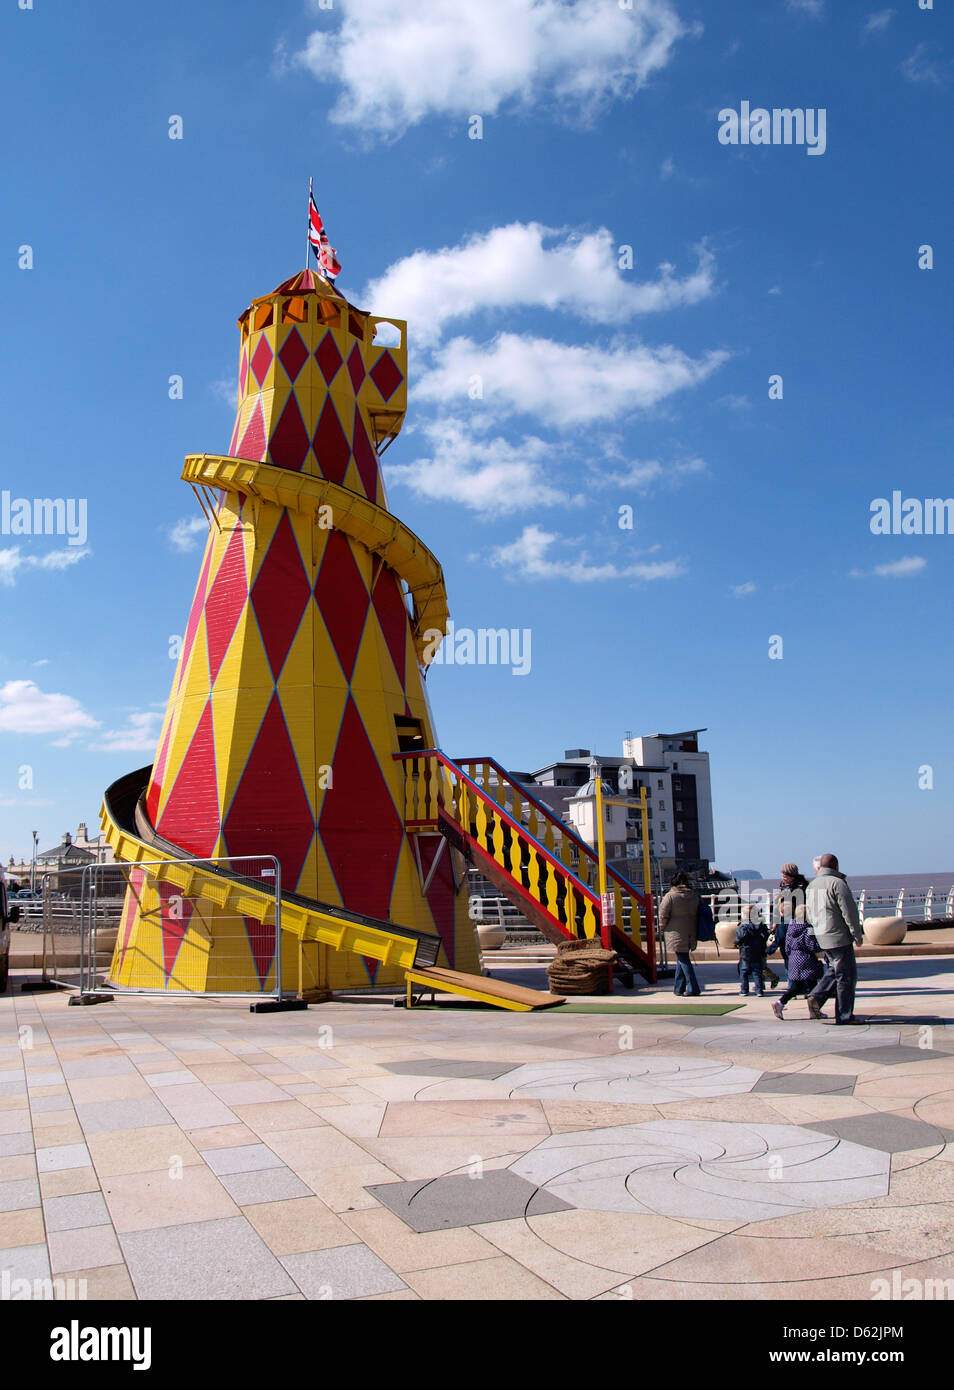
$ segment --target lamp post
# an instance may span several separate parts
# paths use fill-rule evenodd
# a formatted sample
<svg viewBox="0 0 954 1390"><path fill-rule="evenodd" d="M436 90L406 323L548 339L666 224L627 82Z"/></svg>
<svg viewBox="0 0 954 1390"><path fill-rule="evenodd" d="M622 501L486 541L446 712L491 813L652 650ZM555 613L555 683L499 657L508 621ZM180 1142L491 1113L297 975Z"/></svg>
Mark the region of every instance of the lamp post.
<svg viewBox="0 0 954 1390"><path fill-rule="evenodd" d="M31 876L30 885L31 893L35 893L37 848L38 840L38 831L32 831L33 845L31 868Z"/></svg>

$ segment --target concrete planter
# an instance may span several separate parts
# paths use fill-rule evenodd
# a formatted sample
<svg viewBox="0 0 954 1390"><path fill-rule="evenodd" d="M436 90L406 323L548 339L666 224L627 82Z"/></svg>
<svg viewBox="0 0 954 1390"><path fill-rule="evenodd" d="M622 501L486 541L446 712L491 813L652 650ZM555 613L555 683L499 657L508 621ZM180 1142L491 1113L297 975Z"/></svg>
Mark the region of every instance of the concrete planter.
<svg viewBox="0 0 954 1390"><path fill-rule="evenodd" d="M881 916L866 918L863 923L863 930L865 943L871 945L894 945L899 944L904 940L906 933L906 924L903 918L899 916Z"/></svg>
<svg viewBox="0 0 954 1390"><path fill-rule="evenodd" d="M495 950L504 946L506 939L506 928L495 924L477 924L476 928L479 951Z"/></svg>
<svg viewBox="0 0 954 1390"><path fill-rule="evenodd" d="M728 922L718 922L715 927L715 934L718 944L721 949L731 949L734 947L735 935L739 924Z"/></svg>

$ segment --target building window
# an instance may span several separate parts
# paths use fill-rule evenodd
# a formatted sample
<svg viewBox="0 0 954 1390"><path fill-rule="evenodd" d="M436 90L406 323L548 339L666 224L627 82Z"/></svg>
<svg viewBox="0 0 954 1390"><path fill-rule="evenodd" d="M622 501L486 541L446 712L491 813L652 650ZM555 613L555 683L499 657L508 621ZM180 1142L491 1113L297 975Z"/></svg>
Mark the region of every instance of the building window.
<svg viewBox="0 0 954 1390"><path fill-rule="evenodd" d="M665 810L665 801L662 799L660 799L658 804L660 810Z"/></svg>
<svg viewBox="0 0 954 1390"><path fill-rule="evenodd" d="M664 785L663 780L661 779L657 779L657 789L662 790Z"/></svg>
<svg viewBox="0 0 954 1390"><path fill-rule="evenodd" d="M667 828L665 821L661 821L663 822L660 822L660 830L664 832Z"/></svg>
<svg viewBox="0 0 954 1390"><path fill-rule="evenodd" d="M683 830L683 825L681 822L677 822L677 832L682 832Z"/></svg>

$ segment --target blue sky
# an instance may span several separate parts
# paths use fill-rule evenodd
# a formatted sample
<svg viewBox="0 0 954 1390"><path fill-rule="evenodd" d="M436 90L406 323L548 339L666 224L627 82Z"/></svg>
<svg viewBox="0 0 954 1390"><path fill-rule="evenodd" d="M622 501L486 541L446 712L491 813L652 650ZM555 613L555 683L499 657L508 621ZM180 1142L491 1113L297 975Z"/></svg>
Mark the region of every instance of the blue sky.
<svg viewBox="0 0 954 1390"><path fill-rule="evenodd" d="M97 819L102 790L120 773L150 761L174 669L168 643L184 627L201 557L195 500L178 476L185 453L226 451L233 421L239 312L302 265L308 176L344 268L338 286L358 305L409 319L412 377L406 430L386 458L390 505L441 558L456 626L531 629L532 668L435 666L428 682L442 746L452 755L491 754L513 768L536 768L578 744L617 754L623 734L708 726L718 865L763 869L833 848L850 873L949 868L954 746L949 718L952 536L870 533L872 499L946 497L951 487L951 23L943 8L806 0L634 0L627 10L615 0L416 0L141 3L8 0L0 24L5 123L5 431L0 491L86 501L86 538L0 535L0 858ZM826 111L826 146L719 143L720 112L740 105ZM168 399L171 375L182 375L182 399ZM923 245L933 247L934 268L918 269Z"/></svg>

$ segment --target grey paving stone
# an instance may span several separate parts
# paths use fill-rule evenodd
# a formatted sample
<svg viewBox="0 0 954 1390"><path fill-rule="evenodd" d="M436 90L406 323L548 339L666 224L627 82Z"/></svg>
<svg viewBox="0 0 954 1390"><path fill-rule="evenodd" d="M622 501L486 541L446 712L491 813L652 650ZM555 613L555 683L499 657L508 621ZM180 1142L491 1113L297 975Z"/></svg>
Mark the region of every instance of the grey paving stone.
<svg viewBox="0 0 954 1390"><path fill-rule="evenodd" d="M126 1263L139 1299L218 1301L239 1299L256 1300L296 1292L296 1284L243 1216L123 1234L119 1237Z"/></svg>
<svg viewBox="0 0 954 1390"><path fill-rule="evenodd" d="M39 1185L37 1179L20 1179L9 1181L0 1182L0 1212L10 1212L23 1210L40 1206Z"/></svg>
<svg viewBox="0 0 954 1390"><path fill-rule="evenodd" d="M0 1272L7 1273L10 1279L25 1279L30 1280L51 1278L48 1252L45 1244L9 1248L0 1250ZM10 1322L9 1313L4 1322Z"/></svg>
<svg viewBox="0 0 954 1390"><path fill-rule="evenodd" d="M72 1144L40 1148L36 1151L38 1173L46 1173L93 1165L86 1144Z"/></svg>
<svg viewBox="0 0 954 1390"><path fill-rule="evenodd" d="M268 1169L285 1167L283 1160L264 1144L252 1144L204 1151L203 1156L211 1169L220 1177L233 1174L255 1172Z"/></svg>
<svg viewBox="0 0 954 1390"><path fill-rule="evenodd" d="M300 1197L313 1197L313 1191L302 1182L292 1170L286 1167L274 1167L255 1171L234 1173L221 1178L222 1184L240 1207Z"/></svg>
<svg viewBox="0 0 954 1390"><path fill-rule="evenodd" d="M77 1104L76 1109L79 1120L84 1132L88 1134L173 1124L173 1118L157 1098L143 1098Z"/></svg>
<svg viewBox="0 0 954 1390"><path fill-rule="evenodd" d="M852 1095L857 1077L847 1075L797 1072L793 1073L766 1072L753 1088L753 1092L768 1092L778 1094L837 1094Z"/></svg>
<svg viewBox="0 0 954 1390"><path fill-rule="evenodd" d="M34 1141L32 1133L17 1133L15 1134L0 1135L0 1157L6 1157L34 1153Z"/></svg>
<svg viewBox="0 0 954 1390"><path fill-rule="evenodd" d="M877 1062L883 1065L892 1065L940 1059L949 1060L950 1053L933 1049L923 1049L902 1044L892 1044L865 1048L857 1051L847 1048L841 1050L840 1055L860 1060Z"/></svg>
<svg viewBox="0 0 954 1390"><path fill-rule="evenodd" d="M886 1112L875 1114L855 1116L838 1119L813 1122L802 1126L872 1149L891 1154L928 1147L954 1139L954 1131Z"/></svg>
<svg viewBox="0 0 954 1390"><path fill-rule="evenodd" d="M98 1078L103 1077L135 1074L135 1068L126 1055L113 1054L106 1056L70 1059L63 1062L63 1072L68 1080Z"/></svg>
<svg viewBox="0 0 954 1390"><path fill-rule="evenodd" d="M429 1179L368 1186L366 1190L414 1230L421 1233L574 1209L571 1205L508 1170L490 1169L480 1176L452 1175Z"/></svg>
<svg viewBox="0 0 954 1390"><path fill-rule="evenodd" d="M67 1095L34 1097L30 1102L31 1110L36 1113L49 1113L73 1110L73 1102L71 1096Z"/></svg>
<svg viewBox="0 0 954 1390"><path fill-rule="evenodd" d="M101 1193L93 1192L50 1198L44 1202L44 1216L46 1227L49 1232L58 1232L110 1224L110 1217Z"/></svg>
<svg viewBox="0 0 954 1390"><path fill-rule="evenodd" d="M412 1061L388 1062L381 1064L383 1070L400 1075L443 1076L457 1078L496 1079L515 1067L516 1063L504 1063L485 1060L446 1060L429 1058Z"/></svg>
<svg viewBox="0 0 954 1390"><path fill-rule="evenodd" d="M4 1099L25 1096L27 1092L27 1086L22 1074L18 1079L0 1083L0 1098Z"/></svg>
<svg viewBox="0 0 954 1390"><path fill-rule="evenodd" d="M306 1297L312 1300L324 1299L339 1300L365 1297L376 1294L398 1291L407 1287L397 1274L365 1245L356 1244L320 1251L284 1256L282 1262Z"/></svg>

